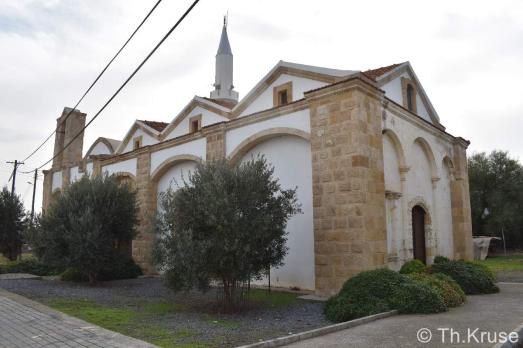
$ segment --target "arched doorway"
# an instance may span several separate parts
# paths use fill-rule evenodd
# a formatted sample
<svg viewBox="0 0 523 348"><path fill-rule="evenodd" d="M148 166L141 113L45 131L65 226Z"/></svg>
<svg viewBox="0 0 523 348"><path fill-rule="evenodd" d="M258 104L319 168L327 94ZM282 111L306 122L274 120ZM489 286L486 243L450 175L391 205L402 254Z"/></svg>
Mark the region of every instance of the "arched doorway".
<svg viewBox="0 0 523 348"><path fill-rule="evenodd" d="M417 205L412 208L412 222L413 244L413 253L414 259L419 260L426 264L426 251L425 228L425 222L426 212L421 206Z"/></svg>

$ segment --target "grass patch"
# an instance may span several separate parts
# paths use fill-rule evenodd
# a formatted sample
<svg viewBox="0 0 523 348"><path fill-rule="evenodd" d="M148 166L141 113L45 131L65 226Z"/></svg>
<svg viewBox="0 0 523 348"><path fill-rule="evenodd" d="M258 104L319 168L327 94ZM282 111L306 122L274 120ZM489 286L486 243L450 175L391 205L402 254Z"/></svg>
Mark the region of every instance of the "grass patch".
<svg viewBox="0 0 523 348"><path fill-rule="evenodd" d="M93 301L85 300L57 299L52 299L47 303L50 307L67 314L108 329L120 332L125 327L129 325L136 317L136 313L129 309L112 308L100 306Z"/></svg>
<svg viewBox="0 0 523 348"><path fill-rule="evenodd" d="M297 294L288 292L274 291L269 292L268 290L260 289L251 289L246 296L247 299L254 302L260 302L273 307L289 305L295 302L298 296Z"/></svg>
<svg viewBox="0 0 523 348"><path fill-rule="evenodd" d="M93 301L81 299L77 300L69 299L54 298L47 301L47 305L66 314L79 318L88 322L116 332L149 342L158 346L168 348L185 348L206 347L206 345L198 343L184 342L197 334L187 329L175 330L171 330L152 323L146 319L179 311L185 306L161 301L149 301L140 303L137 307L131 308L117 308L102 306Z"/></svg>
<svg viewBox="0 0 523 348"><path fill-rule="evenodd" d="M231 320L222 319L206 314L204 317L206 322L210 325L214 325L226 328L236 328L240 325L237 321Z"/></svg>
<svg viewBox="0 0 523 348"><path fill-rule="evenodd" d="M147 315L165 315L186 310L187 308L185 305L174 303L163 301L147 301L140 304L140 309Z"/></svg>
<svg viewBox="0 0 523 348"><path fill-rule="evenodd" d="M485 260L479 261L475 261L485 265L495 272L504 271L523 271L523 254L513 254L515 255L500 256L490 257Z"/></svg>

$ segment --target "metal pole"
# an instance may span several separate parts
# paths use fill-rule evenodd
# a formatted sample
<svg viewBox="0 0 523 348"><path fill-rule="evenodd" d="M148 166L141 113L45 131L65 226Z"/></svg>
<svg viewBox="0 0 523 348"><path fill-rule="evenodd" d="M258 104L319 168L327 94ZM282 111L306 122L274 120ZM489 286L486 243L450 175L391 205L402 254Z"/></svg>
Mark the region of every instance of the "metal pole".
<svg viewBox="0 0 523 348"><path fill-rule="evenodd" d="M33 188L32 204L31 213L31 221L33 221L34 215L35 198L36 188L37 179L38 173L38 169L35 169L34 175Z"/></svg>

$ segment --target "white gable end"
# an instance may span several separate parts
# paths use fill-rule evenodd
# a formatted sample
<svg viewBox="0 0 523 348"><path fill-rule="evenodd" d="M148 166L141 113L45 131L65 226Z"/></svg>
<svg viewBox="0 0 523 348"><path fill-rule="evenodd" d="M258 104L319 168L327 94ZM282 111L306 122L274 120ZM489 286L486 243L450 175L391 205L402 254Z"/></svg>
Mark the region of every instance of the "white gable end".
<svg viewBox="0 0 523 348"><path fill-rule="evenodd" d="M190 119L195 116L201 115L201 127L209 126L210 125L228 120L227 118L217 114L204 108L200 106L196 106L187 114L173 130L166 134L164 139L166 140L178 137L190 133Z"/></svg>
<svg viewBox="0 0 523 348"><path fill-rule="evenodd" d="M95 155L110 154L112 153L108 146L102 142L98 142L87 154L87 156L91 155Z"/></svg>
<svg viewBox="0 0 523 348"><path fill-rule="evenodd" d="M404 104L402 88L402 78L406 78L414 81L413 77L406 71L399 76L379 87L384 90L386 97L403 106ZM417 86L416 99L416 113L424 119L432 123L430 115L425 104L424 104L422 96L418 93L420 86Z"/></svg>
<svg viewBox="0 0 523 348"><path fill-rule="evenodd" d="M141 147L152 145L158 143L158 142L159 141L152 137L141 129L137 128L132 134L122 151L119 153L124 153L129 152L134 150L134 139L140 137L141 137Z"/></svg>
<svg viewBox="0 0 523 348"><path fill-rule="evenodd" d="M304 92L314 89L322 87L328 84L328 83L306 78L286 74L282 74L272 83L255 99L252 102L239 116L240 117L261 111L272 108L274 107L273 94L273 88L284 84L288 82L292 82L292 100L295 101L304 98Z"/></svg>

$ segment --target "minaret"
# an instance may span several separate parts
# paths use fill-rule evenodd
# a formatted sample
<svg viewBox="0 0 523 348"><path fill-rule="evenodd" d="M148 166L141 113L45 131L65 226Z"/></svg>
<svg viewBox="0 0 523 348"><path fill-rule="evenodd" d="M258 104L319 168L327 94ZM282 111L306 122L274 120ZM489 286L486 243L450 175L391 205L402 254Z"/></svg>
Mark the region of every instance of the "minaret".
<svg viewBox="0 0 523 348"><path fill-rule="evenodd" d="M211 99L220 100L226 100L234 103L235 105L238 101L238 92L234 91L233 80L233 56L229 42L227 32L227 17L224 17L224 22L219 47L216 56L216 62L215 81L214 85L215 89L210 95Z"/></svg>

